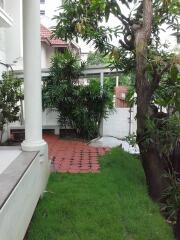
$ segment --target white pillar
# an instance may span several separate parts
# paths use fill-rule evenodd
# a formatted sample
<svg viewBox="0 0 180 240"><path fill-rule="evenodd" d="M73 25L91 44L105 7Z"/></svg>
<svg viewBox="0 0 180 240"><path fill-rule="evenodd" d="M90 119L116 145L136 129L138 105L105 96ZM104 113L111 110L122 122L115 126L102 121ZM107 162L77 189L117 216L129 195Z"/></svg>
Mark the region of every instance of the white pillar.
<svg viewBox="0 0 180 240"><path fill-rule="evenodd" d="M116 87L120 86L119 85L119 76L116 76Z"/></svg>
<svg viewBox="0 0 180 240"><path fill-rule="evenodd" d="M104 72L100 72L100 84L102 89L103 89L104 83Z"/></svg>
<svg viewBox="0 0 180 240"><path fill-rule="evenodd" d="M22 149L25 151L33 151L40 150L46 146L45 142L42 138L42 108L41 85L41 53L40 30L40 2L37 0L23 0L23 48L24 70L24 84L25 106L25 140L22 144Z"/></svg>

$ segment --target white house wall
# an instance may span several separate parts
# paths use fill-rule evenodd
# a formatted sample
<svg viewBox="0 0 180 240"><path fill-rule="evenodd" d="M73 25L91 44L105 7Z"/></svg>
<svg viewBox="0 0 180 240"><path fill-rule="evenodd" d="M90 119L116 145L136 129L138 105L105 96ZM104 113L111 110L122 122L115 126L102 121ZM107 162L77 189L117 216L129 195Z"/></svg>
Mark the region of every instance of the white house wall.
<svg viewBox="0 0 180 240"><path fill-rule="evenodd" d="M59 8L60 5L62 5L62 0L45 0L45 4L41 4L40 6L41 10L45 10L45 14L48 18L52 19L53 18L55 14L55 10L58 8Z"/></svg>
<svg viewBox="0 0 180 240"><path fill-rule="evenodd" d="M46 58L47 64L47 68L49 68L51 64L51 59L54 54L55 50L54 48L47 46L46 49L47 49L46 54L47 54Z"/></svg>
<svg viewBox="0 0 180 240"><path fill-rule="evenodd" d="M13 26L5 30L6 32L6 53L7 61L9 64L13 64L13 62L18 60L18 59L22 57L22 0L6 0L5 3L5 9L13 19Z"/></svg>
<svg viewBox="0 0 180 240"><path fill-rule="evenodd" d="M52 111L47 109L43 112L43 126L49 126L53 125L54 126L58 126L57 120L58 118L58 113L56 111Z"/></svg>
<svg viewBox="0 0 180 240"><path fill-rule="evenodd" d="M6 0L5 3L5 9L12 18L13 20L13 26L9 28L4 30L5 32L5 40L1 40L2 37L0 35L0 43L2 43L0 47L0 59L4 59L2 57L1 48L4 48L2 52L6 51L6 63L11 64L14 70L22 70L23 68L23 47L22 26L22 0ZM58 8L61 4L61 1L57 0L45 0L45 4L41 4L41 9L43 10L44 9L49 20L52 24L51 18L52 19L55 14L54 10ZM46 44L42 43L42 52L41 56L42 68L47 68L50 66L49 61L50 57L54 54L54 49ZM0 68L1 70L1 65Z"/></svg>
<svg viewBox="0 0 180 240"><path fill-rule="evenodd" d="M54 48L51 47L44 43L42 43L41 46L41 67L44 68L49 68L50 66L50 61L49 61L53 55L54 53Z"/></svg>
<svg viewBox="0 0 180 240"><path fill-rule="evenodd" d="M8 124L4 126L2 137L2 142L6 142L10 136L9 131L9 124Z"/></svg>
<svg viewBox="0 0 180 240"><path fill-rule="evenodd" d="M41 67L43 68L47 68L47 59L46 48L46 44L44 43L42 43L41 48Z"/></svg>
<svg viewBox="0 0 180 240"><path fill-rule="evenodd" d="M6 31L2 28L0 28L0 62L5 63L6 63L6 59L5 48L5 34L4 32ZM1 63L0 66L0 80L1 78L2 72L6 70L6 69Z"/></svg>

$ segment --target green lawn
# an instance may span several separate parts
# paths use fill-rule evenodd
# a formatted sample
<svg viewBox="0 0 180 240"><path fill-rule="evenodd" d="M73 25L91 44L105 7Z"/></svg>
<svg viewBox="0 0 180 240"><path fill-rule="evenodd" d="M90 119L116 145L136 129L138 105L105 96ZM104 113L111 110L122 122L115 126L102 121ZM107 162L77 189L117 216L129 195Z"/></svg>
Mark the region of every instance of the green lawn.
<svg viewBox="0 0 180 240"><path fill-rule="evenodd" d="M139 160L124 152L120 149L116 148L105 156L101 158L101 162L102 170L100 174L52 174L49 181L48 187L48 191L38 205L30 226L28 240L118 240L170 240L174 239L171 230L159 213L158 206L153 203L149 198L147 192L143 172Z"/></svg>

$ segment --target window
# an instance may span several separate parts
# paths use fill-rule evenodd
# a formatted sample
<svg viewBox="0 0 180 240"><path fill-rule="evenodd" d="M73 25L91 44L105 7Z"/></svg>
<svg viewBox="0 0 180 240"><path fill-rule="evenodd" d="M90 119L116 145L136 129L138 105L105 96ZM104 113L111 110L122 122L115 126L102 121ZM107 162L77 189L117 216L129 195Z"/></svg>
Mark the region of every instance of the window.
<svg viewBox="0 0 180 240"><path fill-rule="evenodd" d="M42 4L45 4L45 0L40 0L41 5Z"/></svg>
<svg viewBox="0 0 180 240"><path fill-rule="evenodd" d="M45 10L40 10L40 15L45 15Z"/></svg>

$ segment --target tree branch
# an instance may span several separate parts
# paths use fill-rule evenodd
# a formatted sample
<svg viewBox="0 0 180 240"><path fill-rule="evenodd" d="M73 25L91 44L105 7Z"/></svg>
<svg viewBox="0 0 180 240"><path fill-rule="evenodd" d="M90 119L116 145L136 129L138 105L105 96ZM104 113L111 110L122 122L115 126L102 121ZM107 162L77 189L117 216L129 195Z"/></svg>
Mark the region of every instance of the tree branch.
<svg viewBox="0 0 180 240"><path fill-rule="evenodd" d="M158 66L154 64L152 64L153 68L153 80L151 86L151 93L153 93L157 88L158 87L164 73L168 70L171 65L169 62L159 73L158 70Z"/></svg>
<svg viewBox="0 0 180 240"><path fill-rule="evenodd" d="M124 49L131 51L131 47L125 43L120 39L119 38L119 42Z"/></svg>

